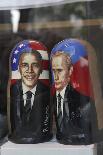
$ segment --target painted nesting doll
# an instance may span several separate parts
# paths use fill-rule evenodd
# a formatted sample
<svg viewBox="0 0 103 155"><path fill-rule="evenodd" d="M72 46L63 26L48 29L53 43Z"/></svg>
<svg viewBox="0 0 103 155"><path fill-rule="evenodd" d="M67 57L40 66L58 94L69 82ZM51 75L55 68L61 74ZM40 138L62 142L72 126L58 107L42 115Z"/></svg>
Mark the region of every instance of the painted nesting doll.
<svg viewBox="0 0 103 155"><path fill-rule="evenodd" d="M10 130L9 139L14 142L17 143L39 143L43 142L48 141L52 138L51 124L50 91L49 70L48 71L49 65L49 59L46 47L40 42L31 40L24 40L16 45L12 51L11 53L10 62L10 78L8 86L8 90L10 106Z"/></svg>
<svg viewBox="0 0 103 155"><path fill-rule="evenodd" d="M54 111L57 130L56 135L56 137L59 143L65 144L76 145L89 144L93 143L93 131L94 127L93 124L96 124L96 113L93 95L91 80L89 69L88 60L88 49L84 43L84 42L78 39L66 39L62 41L55 45L51 52L51 58L50 56L51 61L53 80L53 95L52 100L54 107Z"/></svg>

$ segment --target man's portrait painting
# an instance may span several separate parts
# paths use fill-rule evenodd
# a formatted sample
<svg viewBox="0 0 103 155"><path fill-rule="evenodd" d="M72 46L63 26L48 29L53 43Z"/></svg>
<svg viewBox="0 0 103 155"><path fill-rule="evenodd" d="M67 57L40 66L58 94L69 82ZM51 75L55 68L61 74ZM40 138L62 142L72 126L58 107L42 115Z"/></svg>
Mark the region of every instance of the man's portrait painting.
<svg viewBox="0 0 103 155"><path fill-rule="evenodd" d="M25 40L16 45L16 46L12 51L10 59L10 113L11 133L10 138L17 143L35 143L47 141L51 138L50 127L51 129L50 118L50 92L49 71L49 59L46 47L41 43L37 41Z"/></svg>
<svg viewBox="0 0 103 155"><path fill-rule="evenodd" d="M57 139L60 143L67 144L89 144L93 142L92 131L92 117L96 118L95 105L93 102L93 94L91 81L88 62L88 53L87 49L82 42L78 39L66 39L62 41L55 45L51 52L51 58L50 56L52 72L53 80L53 99L54 111L56 123L57 131L56 135Z"/></svg>

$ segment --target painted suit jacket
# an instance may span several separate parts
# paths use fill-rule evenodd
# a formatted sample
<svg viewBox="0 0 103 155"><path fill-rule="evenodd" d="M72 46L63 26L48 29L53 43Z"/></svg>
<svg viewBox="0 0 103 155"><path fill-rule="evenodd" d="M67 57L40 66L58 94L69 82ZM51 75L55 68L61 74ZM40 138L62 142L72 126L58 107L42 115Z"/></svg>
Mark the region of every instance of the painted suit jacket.
<svg viewBox="0 0 103 155"><path fill-rule="evenodd" d="M60 143L67 144L85 144L89 144L93 142L92 132L94 120L95 119L96 119L96 116L95 106L93 102L91 101L90 97L86 96L83 95L78 92L70 85L68 85L65 92L63 103L63 114L62 123L61 127L59 127L57 117L57 104L56 93L53 98L54 107L54 111L56 123L57 131L56 135L57 139ZM95 124L96 122L96 120L95 120Z"/></svg>
<svg viewBox="0 0 103 155"><path fill-rule="evenodd" d="M15 141L18 143L36 143L44 141L47 141L51 136L51 130L50 105L50 92L49 88L39 81L38 81L35 94L34 101L31 112L29 121L26 124L25 120L24 104L23 95L22 84L21 80L17 80L16 84L12 85L10 89L10 114L11 132L10 137Z"/></svg>

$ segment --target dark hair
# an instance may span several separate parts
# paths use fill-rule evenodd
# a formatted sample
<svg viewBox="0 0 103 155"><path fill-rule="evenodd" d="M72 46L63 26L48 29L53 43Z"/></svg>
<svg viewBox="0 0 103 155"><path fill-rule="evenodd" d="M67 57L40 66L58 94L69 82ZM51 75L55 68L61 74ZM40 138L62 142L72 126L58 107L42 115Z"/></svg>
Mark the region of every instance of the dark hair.
<svg viewBox="0 0 103 155"><path fill-rule="evenodd" d="M42 57L40 53L41 52L35 51L37 50L32 50L30 53L35 55L38 61L42 61Z"/></svg>
<svg viewBox="0 0 103 155"><path fill-rule="evenodd" d="M19 58L20 61L20 57L21 57L23 53L31 54L35 55L38 61L42 61L42 57L40 53L36 50L30 49L29 51L25 49L21 54Z"/></svg>

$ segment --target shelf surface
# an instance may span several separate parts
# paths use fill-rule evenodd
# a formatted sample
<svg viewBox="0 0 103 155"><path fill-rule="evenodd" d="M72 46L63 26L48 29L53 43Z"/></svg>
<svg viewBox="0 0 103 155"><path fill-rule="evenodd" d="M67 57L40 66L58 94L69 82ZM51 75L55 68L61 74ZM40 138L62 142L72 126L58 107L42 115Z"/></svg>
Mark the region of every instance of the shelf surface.
<svg viewBox="0 0 103 155"><path fill-rule="evenodd" d="M50 142L41 143L37 144L16 144L9 141L5 143L5 144L1 146L1 155L21 155L19 154L24 155L38 155L36 154L41 155L66 155L64 154L72 155L70 154L75 155L97 155L97 151L96 146L95 144L89 145L77 145L75 146L71 145L67 145L59 144L54 137Z"/></svg>

